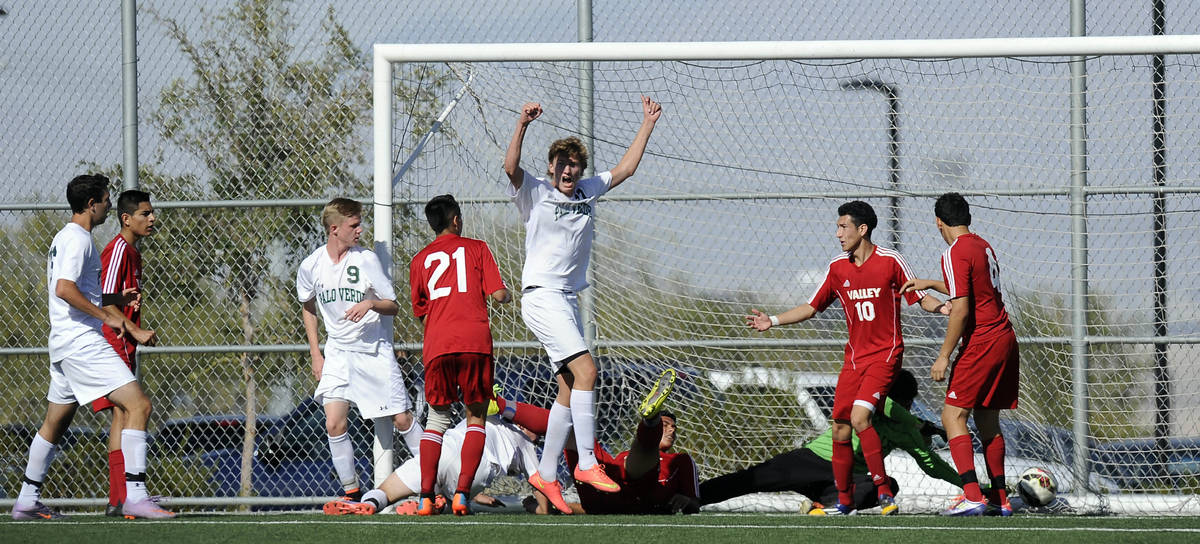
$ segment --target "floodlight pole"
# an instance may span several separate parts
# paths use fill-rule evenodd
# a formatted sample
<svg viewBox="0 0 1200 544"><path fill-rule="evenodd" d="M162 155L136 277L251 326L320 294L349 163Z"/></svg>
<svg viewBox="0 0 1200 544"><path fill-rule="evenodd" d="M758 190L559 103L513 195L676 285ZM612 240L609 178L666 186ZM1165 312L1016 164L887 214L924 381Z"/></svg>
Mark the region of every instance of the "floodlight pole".
<svg viewBox="0 0 1200 544"><path fill-rule="evenodd" d="M891 193L889 200L890 213L889 218L890 241L892 249L900 252L901 248L899 229L899 179L900 171L899 158L900 154L899 143L899 102L898 93L895 85L876 80L866 79L843 81L840 85L843 90L867 90L881 93L887 102L888 110L887 118L888 122L887 131L889 154L889 182L888 189Z"/></svg>

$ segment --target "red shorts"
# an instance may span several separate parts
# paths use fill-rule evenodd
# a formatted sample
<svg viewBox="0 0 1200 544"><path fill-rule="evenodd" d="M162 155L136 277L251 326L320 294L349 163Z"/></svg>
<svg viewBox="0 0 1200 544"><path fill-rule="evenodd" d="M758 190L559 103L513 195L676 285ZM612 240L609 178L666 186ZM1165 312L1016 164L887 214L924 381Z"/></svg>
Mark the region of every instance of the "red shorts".
<svg viewBox="0 0 1200 544"><path fill-rule="evenodd" d="M945 404L962 408L1016 409L1018 401L1019 369L1019 352L1015 333L1010 330L998 336L986 339L975 339L961 351L952 368Z"/></svg>
<svg viewBox="0 0 1200 544"><path fill-rule="evenodd" d="M466 404L486 402L493 398L493 358L492 354L474 353L449 353L437 357L425 364L424 374L426 403L433 406L447 406L458 400L461 389L461 400Z"/></svg>
<svg viewBox="0 0 1200 544"><path fill-rule="evenodd" d="M138 344L121 337L114 340L106 338L113 347L118 355L131 371L136 375L135 355ZM106 397L101 397L91 403L91 407L94 413L97 413L115 407Z"/></svg>
<svg viewBox="0 0 1200 544"><path fill-rule="evenodd" d="M836 384L832 414L834 420L850 421L852 408L856 405L868 406L873 409L879 406L887 395L896 374L901 367L901 356L897 353L893 358L860 365L844 365Z"/></svg>

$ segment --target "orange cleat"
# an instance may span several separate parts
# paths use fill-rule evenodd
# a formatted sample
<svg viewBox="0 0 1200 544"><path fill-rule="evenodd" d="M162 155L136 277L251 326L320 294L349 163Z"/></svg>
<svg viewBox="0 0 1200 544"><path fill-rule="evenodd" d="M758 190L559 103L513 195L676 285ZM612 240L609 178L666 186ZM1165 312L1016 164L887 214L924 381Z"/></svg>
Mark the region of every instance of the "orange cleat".
<svg viewBox="0 0 1200 544"><path fill-rule="evenodd" d="M616 493L620 491L621 487L607 475L601 465L598 463L591 468L583 471L577 466L573 474L576 481L590 485L599 491L609 493Z"/></svg>
<svg viewBox="0 0 1200 544"><path fill-rule="evenodd" d="M336 500L326 503L323 507L323 512L327 515L373 515L376 511L374 504L367 502L362 502L342 500Z"/></svg>
<svg viewBox="0 0 1200 544"><path fill-rule="evenodd" d="M409 500L396 504L394 511L398 515L416 516L419 509L419 503L415 500Z"/></svg>
<svg viewBox="0 0 1200 544"><path fill-rule="evenodd" d="M568 515L572 513L570 508L566 503L562 496L562 488L560 483L556 481L545 481L536 470L529 478L529 482L533 488L545 495L553 506L562 513Z"/></svg>
<svg viewBox="0 0 1200 544"><path fill-rule="evenodd" d="M468 504L468 500L466 494L462 492L456 492L453 497L452 506L452 511L455 516L465 516L471 514Z"/></svg>

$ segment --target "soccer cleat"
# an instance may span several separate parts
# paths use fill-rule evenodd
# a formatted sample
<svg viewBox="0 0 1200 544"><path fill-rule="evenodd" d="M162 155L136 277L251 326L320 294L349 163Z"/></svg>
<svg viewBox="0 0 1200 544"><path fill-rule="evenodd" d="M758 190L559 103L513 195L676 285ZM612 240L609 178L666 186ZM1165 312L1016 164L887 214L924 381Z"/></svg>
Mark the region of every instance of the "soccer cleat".
<svg viewBox="0 0 1200 544"><path fill-rule="evenodd" d="M532 487L546 496L551 504L558 510L564 514L572 514L571 510L563 498L561 484L556 481L545 481L536 470L529 478L528 481Z"/></svg>
<svg viewBox="0 0 1200 544"><path fill-rule="evenodd" d="M67 517L37 500L32 507L26 508L20 508L14 505L12 512L12 519L20 521L31 520L55 520Z"/></svg>
<svg viewBox="0 0 1200 544"><path fill-rule="evenodd" d="M898 513L899 508L894 499L891 495L882 494L878 497L878 501L881 508L881 515L887 516Z"/></svg>
<svg viewBox="0 0 1200 544"><path fill-rule="evenodd" d="M833 507L817 508L813 508L809 513L809 515L818 516L829 516L852 515L856 515L856 510L848 506L837 503Z"/></svg>
<svg viewBox="0 0 1200 544"><path fill-rule="evenodd" d="M151 519L168 519L176 517L176 514L162 508L157 504L157 500L150 498L141 501L124 503L122 510L123 515L128 519L140 518Z"/></svg>
<svg viewBox="0 0 1200 544"><path fill-rule="evenodd" d="M415 514L421 516L441 515L445 510L447 502L446 498L439 494L431 499L427 497L418 498L419 507Z"/></svg>
<svg viewBox="0 0 1200 544"><path fill-rule="evenodd" d="M323 512L327 515L372 515L376 513L376 508L374 504L370 502L347 501L341 499L328 502L323 506Z"/></svg>
<svg viewBox="0 0 1200 544"><path fill-rule="evenodd" d="M998 505L989 501L985 513L988 516L992 516L1009 517L1014 513L1010 502L1006 499Z"/></svg>
<svg viewBox="0 0 1200 544"><path fill-rule="evenodd" d="M983 516L987 509L987 502L976 502L964 498L955 502L947 509L940 513L944 516Z"/></svg>
<svg viewBox="0 0 1200 544"><path fill-rule="evenodd" d="M104 515L107 517L124 517L122 510L122 504L114 505L110 504L106 506Z"/></svg>
<svg viewBox="0 0 1200 544"><path fill-rule="evenodd" d="M644 399L639 408L639 413L643 419L648 419L653 417L659 413L667 397L671 391L677 374L674 369L669 368L664 370L654 384L651 390Z"/></svg>
<svg viewBox="0 0 1200 544"><path fill-rule="evenodd" d="M465 516L471 514L468 504L468 500L466 494L462 492L457 492L453 495L452 508L453 514L457 516Z"/></svg>
<svg viewBox="0 0 1200 544"><path fill-rule="evenodd" d="M339 500L351 502L357 502L361 501L363 495L363 491L359 488L354 488L354 489L346 491L342 495Z"/></svg>
<svg viewBox="0 0 1200 544"><path fill-rule="evenodd" d="M621 487L608 476L601 465L598 463L591 468L584 471L577 466L574 471L573 475L576 481L590 485L598 491L609 493L616 493L620 491Z"/></svg>

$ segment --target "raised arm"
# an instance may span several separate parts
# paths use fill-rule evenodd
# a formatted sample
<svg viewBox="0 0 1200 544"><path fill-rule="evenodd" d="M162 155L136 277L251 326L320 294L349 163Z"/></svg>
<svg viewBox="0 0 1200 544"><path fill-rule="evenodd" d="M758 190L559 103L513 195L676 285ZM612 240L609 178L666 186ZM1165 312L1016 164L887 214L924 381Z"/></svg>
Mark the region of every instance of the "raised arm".
<svg viewBox="0 0 1200 544"><path fill-rule="evenodd" d="M643 120L633 142L616 166L611 169L612 178L609 189L614 188L634 174L638 167L645 151L648 141L656 123L661 116L662 111L661 105L646 96L642 96Z"/></svg>
<svg viewBox="0 0 1200 544"><path fill-rule="evenodd" d="M751 315L745 316L747 326L761 332L765 331L776 325L782 325L802 322L811 318L817 313L816 309L812 306L806 303L786 311L775 316L769 316L756 309L751 309ZM772 317L776 318L777 322L772 321Z"/></svg>
<svg viewBox="0 0 1200 544"><path fill-rule="evenodd" d="M524 173L520 166L521 155L524 136L530 123L541 115L542 109L539 103L530 102L523 105L519 119L504 159L504 169L514 189L520 189L524 178Z"/></svg>

